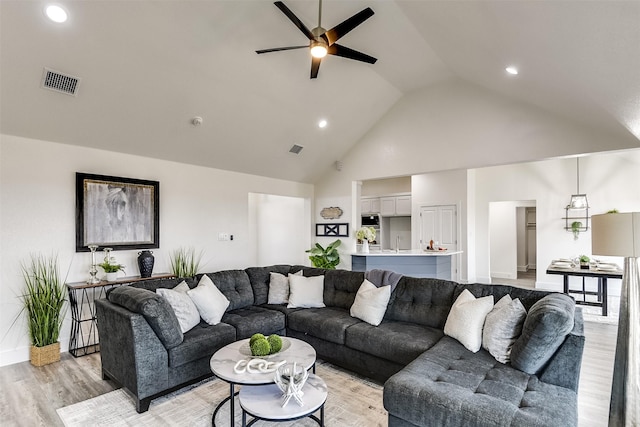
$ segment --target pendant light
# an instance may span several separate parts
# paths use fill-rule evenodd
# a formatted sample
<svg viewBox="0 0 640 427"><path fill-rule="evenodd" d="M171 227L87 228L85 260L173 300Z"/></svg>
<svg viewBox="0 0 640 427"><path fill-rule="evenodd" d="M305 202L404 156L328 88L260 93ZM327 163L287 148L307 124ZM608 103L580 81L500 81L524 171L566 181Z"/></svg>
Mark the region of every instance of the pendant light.
<svg viewBox="0 0 640 427"><path fill-rule="evenodd" d="M566 209L588 209L588 203L586 194L581 194L579 186L579 156L576 160L577 166L576 170L577 182L577 189L576 194L571 195L570 202Z"/></svg>

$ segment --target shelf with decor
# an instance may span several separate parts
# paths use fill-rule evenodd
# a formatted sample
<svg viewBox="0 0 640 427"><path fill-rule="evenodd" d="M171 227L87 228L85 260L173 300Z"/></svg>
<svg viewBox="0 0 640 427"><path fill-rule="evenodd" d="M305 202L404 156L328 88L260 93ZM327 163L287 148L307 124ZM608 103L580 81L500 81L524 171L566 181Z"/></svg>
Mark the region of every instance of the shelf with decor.
<svg viewBox="0 0 640 427"><path fill-rule="evenodd" d="M589 207L581 208L572 208L568 206L565 209L566 213L564 218L565 222L565 226L564 229L573 233L576 239L579 233L588 231L590 218L589 213Z"/></svg>

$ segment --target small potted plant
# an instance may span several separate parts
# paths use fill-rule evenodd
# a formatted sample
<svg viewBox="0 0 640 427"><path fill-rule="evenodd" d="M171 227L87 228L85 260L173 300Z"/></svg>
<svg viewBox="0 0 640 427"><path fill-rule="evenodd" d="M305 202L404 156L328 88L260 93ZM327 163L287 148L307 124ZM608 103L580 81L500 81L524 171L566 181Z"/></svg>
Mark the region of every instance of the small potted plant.
<svg viewBox="0 0 640 427"><path fill-rule="evenodd" d="M43 366L60 360L60 344L58 339L64 317L66 294L65 286L59 275L57 255L49 257L31 254L30 262L22 264L22 273L25 284L25 288L21 298L23 305L23 311L26 312L29 334L32 345L30 349L30 361L35 366Z"/></svg>
<svg viewBox="0 0 640 427"><path fill-rule="evenodd" d="M579 262L581 270L582 269L589 269L589 265L590 259L589 257L585 255L581 255L579 258Z"/></svg>
<svg viewBox="0 0 640 427"><path fill-rule="evenodd" d="M315 268L334 269L340 262L340 257L337 249L341 244L341 240L339 239L331 243L324 249L319 243L316 243L314 247L304 252L310 253L309 258Z"/></svg>
<svg viewBox="0 0 640 427"><path fill-rule="evenodd" d="M125 270L125 266L121 264L116 263L115 258L111 257L107 258L106 257L104 262L97 265L103 269L106 275L106 280L111 282L117 280L117 272Z"/></svg>
<svg viewBox="0 0 640 427"><path fill-rule="evenodd" d="M574 221L571 225L571 230L573 234L574 238L574 240L577 240L579 236L580 230L580 229L582 226L582 222L578 221Z"/></svg>

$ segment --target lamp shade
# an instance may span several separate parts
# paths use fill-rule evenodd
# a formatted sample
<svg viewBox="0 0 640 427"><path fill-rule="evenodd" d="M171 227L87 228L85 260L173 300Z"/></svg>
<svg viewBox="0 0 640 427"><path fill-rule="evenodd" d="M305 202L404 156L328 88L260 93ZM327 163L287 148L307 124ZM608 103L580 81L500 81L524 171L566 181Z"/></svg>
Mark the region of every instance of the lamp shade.
<svg viewBox="0 0 640 427"><path fill-rule="evenodd" d="M603 256L640 257L640 212L632 213L614 213L597 215L593 215L591 219L592 223L592 254Z"/></svg>

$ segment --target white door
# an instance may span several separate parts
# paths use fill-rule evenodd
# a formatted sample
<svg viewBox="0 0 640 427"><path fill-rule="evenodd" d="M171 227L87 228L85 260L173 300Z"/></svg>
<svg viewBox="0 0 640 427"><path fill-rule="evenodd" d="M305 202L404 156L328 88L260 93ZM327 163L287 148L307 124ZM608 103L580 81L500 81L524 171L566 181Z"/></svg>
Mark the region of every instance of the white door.
<svg viewBox="0 0 640 427"><path fill-rule="evenodd" d="M420 209L420 243L422 248L428 247L430 241L434 240L434 246L444 248L450 251L455 251L458 249L457 238L457 231L458 227L457 220L457 210L455 205L440 205L438 206L422 206ZM452 280L458 280L457 263L457 256L451 256L452 270Z"/></svg>

